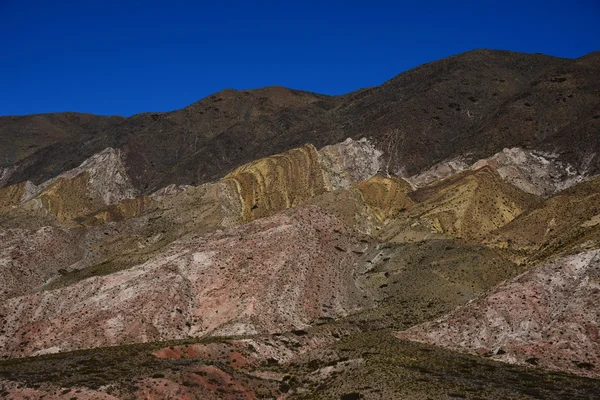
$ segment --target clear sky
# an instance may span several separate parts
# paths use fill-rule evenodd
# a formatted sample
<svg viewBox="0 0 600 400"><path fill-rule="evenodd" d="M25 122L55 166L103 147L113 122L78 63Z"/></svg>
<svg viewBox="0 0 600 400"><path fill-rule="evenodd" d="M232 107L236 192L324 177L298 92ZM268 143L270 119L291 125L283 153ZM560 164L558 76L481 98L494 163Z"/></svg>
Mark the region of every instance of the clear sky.
<svg viewBox="0 0 600 400"><path fill-rule="evenodd" d="M167 111L183 107L224 88L244 89L277 85L329 94L342 94L363 87L378 85L403 71L424 63L469 50L483 48L543 53L572 58L600 49L600 0L440 1L271 1L163 1L99 0L60 1L0 0L0 116L61 111L73 111L126 116L145 111Z"/></svg>

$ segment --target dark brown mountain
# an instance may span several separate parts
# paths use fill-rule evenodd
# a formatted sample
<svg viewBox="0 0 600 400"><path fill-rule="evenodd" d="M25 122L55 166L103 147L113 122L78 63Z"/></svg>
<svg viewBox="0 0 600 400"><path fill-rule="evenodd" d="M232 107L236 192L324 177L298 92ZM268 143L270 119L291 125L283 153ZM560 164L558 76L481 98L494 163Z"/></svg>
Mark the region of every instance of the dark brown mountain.
<svg viewBox="0 0 600 400"><path fill-rule="evenodd" d="M18 116L0 117L0 186L28 179L39 183L64 171L75 167L92 154L103 144L90 145L91 143L101 141L106 137L105 132L108 127L126 120L122 117L107 117L69 112L61 113ZM2 171L15 166L17 171L13 171L11 179Z"/></svg>
<svg viewBox="0 0 600 400"><path fill-rule="evenodd" d="M124 149L129 173L138 189L149 192L171 183L196 184L215 180L245 162L287 150L305 143L311 143L318 147L339 142L347 137L372 139L389 160L389 173L414 174L444 159L467 154L474 160L489 156L503 148L517 146L555 152L578 168L594 173L600 172L600 157L595 156L600 147L600 52L576 59L563 59L537 54L525 54L503 51L477 50L429 63L401 74L380 86L333 97L275 87L246 91L224 90L178 111L166 113L142 113L126 119L115 117L95 117L73 113L0 118L0 153L4 167L13 167L0 184L7 185L28 179L39 183L77 165L85 159L109 146Z"/></svg>

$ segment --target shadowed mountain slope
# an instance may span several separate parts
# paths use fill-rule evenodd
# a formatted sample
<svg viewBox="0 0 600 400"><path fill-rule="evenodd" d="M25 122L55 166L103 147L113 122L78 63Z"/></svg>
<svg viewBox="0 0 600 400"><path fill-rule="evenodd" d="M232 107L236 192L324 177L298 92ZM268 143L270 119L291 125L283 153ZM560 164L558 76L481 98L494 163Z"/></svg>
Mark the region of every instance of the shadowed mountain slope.
<svg viewBox="0 0 600 400"><path fill-rule="evenodd" d="M370 137L388 161L383 172L413 175L440 161L467 153L472 161L489 156L507 147L538 148L555 152L578 168L593 174L599 172L598 144L598 111L600 60L596 53L574 60L502 51L477 50L430 63L403 73L380 86L333 97L275 87L244 91L226 90L210 96L181 110L167 113L142 113L126 119L96 117L90 122L58 129L51 123L48 128L46 119L67 118L63 116L0 117L1 140L9 141L25 132L28 139L10 144L7 154L20 154L18 158L4 160L1 185L30 180L36 185L80 163L108 146L124 150L127 168L136 188L147 193L170 184L198 184L219 179L241 164L310 143L317 148L339 142L347 137ZM47 131L56 132L47 140ZM39 147L29 148L34 140Z"/></svg>
<svg viewBox="0 0 600 400"><path fill-rule="evenodd" d="M32 180L38 184L78 165L87 158L109 146L106 133L110 126L117 125L126 119L122 117L107 117L68 112L61 113L20 116L0 117L0 186L27 180Z"/></svg>

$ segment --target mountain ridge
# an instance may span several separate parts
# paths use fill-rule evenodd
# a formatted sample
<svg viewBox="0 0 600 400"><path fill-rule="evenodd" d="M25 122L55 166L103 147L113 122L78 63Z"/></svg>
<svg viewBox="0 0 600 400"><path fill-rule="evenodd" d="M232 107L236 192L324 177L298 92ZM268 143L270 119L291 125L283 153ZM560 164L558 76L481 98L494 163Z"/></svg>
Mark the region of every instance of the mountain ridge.
<svg viewBox="0 0 600 400"><path fill-rule="evenodd" d="M137 189L147 193L169 184L197 184L217 180L240 165L254 159L282 152L309 142L318 148L339 142L348 137L368 137L384 152L396 174L414 174L440 161L464 151L473 151L473 145L479 143L473 159L483 158L508 147L519 146L534 147L540 145L560 151L572 147L574 143L561 139L569 136L568 123L580 124L582 115L588 115L590 127L596 129L595 106L589 99L586 110L580 110L579 96L570 98L557 87L571 82L557 72L575 73L584 84L572 89L594 99L599 90L594 75L600 68L599 60L593 54L575 59L565 59L542 55L490 50L475 50L426 64L404 72L375 87L363 89L339 96L330 96L279 87L234 91L229 89L212 94L182 109L170 112L140 113L127 118L108 117L98 134L66 140L49 141L47 146L35 151L19 148L22 144L6 143L0 158L3 162L1 186L29 180L37 184L77 165L85 159L107 147L121 148L127 155L128 169ZM529 112L542 106L517 98L540 76L546 74L541 97L544 109L555 110L552 115L540 108L540 115ZM568 129L563 134L537 138L523 130L546 126L551 130ZM12 117L0 117L0 139L22 128L7 126ZM550 98L561 93L571 110L559 111ZM522 119L532 118L532 128L519 128ZM585 66L570 72L561 68L579 63ZM507 131L501 122L486 122L488 117L504 119ZM565 158L578 165L583 161L566 154ZM7 153L24 155L14 160L5 159ZM508 107L506 112L494 117L498 107ZM481 140L477 132L483 132L493 140ZM597 156L591 166L595 172L599 167ZM585 134L589 128L572 126ZM515 126L520 136L508 133ZM555 127L553 121L564 121ZM34 119L40 116L20 117Z"/></svg>

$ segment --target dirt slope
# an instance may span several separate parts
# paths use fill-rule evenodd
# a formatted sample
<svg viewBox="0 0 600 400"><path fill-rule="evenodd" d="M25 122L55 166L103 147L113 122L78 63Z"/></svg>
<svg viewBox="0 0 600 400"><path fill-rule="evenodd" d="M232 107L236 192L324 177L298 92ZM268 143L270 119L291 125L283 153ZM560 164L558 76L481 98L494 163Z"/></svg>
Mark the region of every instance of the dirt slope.
<svg viewBox="0 0 600 400"><path fill-rule="evenodd" d="M0 340L1 354L17 357L35 354L128 343L203 336L209 334L235 334L278 331L303 328L318 318L343 316L359 307L364 300L353 280L357 257L370 245L338 221L315 206L309 206L218 233L179 240L142 265L102 277L90 278L60 289L9 299L0 306L3 330Z"/></svg>
<svg viewBox="0 0 600 400"><path fill-rule="evenodd" d="M600 377L599 311L597 305L600 300L600 250L595 250L563 258L532 270L495 288L491 293L461 308L441 319L423 324L398 334L398 338L420 341L448 348L482 355L487 354L504 362L539 365L546 368L570 372L586 376Z"/></svg>

